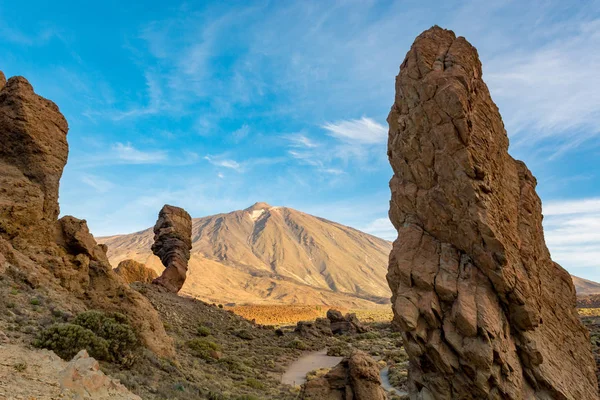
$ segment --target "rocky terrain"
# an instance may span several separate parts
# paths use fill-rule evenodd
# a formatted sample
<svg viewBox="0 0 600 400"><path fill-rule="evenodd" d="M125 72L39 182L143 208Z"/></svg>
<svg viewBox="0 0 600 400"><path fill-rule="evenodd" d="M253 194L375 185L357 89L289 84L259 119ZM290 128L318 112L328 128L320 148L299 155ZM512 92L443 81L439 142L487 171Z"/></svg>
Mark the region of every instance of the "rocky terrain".
<svg viewBox="0 0 600 400"><path fill-rule="evenodd" d="M389 301L390 293L385 278L391 243L339 224L285 207L273 207L265 203L257 203L247 209L192 220L192 248L188 276L181 293L218 303L289 304L331 305L347 308L372 308ZM153 230L149 229L133 234L99 238L100 242L108 245L108 256L114 266L124 259L134 259L161 274L164 268L159 259L152 254Z"/></svg>
<svg viewBox="0 0 600 400"><path fill-rule="evenodd" d="M575 289L568 273L551 259L544 241L540 200L535 191L536 181L523 162L514 160L508 153L508 138L498 110L482 78L482 70L476 49L451 31L433 27L418 36L402 64L396 80L396 97L388 118L389 126L388 156L394 172L390 185L392 195L389 215L398 233L390 258L388 280L393 293L394 322L401 331L410 360L409 390L413 398L594 399L598 398L596 368L590 347L588 333L579 320L575 307Z"/></svg>
<svg viewBox="0 0 600 400"><path fill-rule="evenodd" d="M125 282L129 284L135 282L139 282L150 283L158 277L157 273L153 270L147 267L143 264L133 260L122 260L119 264L114 270L116 274L120 276Z"/></svg>

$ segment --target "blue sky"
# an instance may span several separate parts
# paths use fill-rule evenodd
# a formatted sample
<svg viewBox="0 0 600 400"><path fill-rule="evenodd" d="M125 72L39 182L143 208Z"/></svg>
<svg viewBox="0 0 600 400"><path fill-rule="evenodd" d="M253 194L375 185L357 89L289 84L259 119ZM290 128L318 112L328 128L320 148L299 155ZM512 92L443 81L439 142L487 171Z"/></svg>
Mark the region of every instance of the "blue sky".
<svg viewBox="0 0 600 400"><path fill-rule="evenodd" d="M22 75L30 80L38 93L55 101L69 121L70 156L61 185L60 199L62 212L86 219L95 235L133 232L152 225L163 203L178 204L197 217L247 207L257 201L287 206L337 221L393 240L394 232L387 220L390 170L386 157L387 116L394 97L394 78L413 39L434 23L453 30L477 46L484 66L484 77L503 116L511 141L511 154L527 163L539 180L538 191L544 203L546 238L554 259L576 275L600 281L600 76L600 1L491 1L464 2L338 1L142 2L0 1L0 68L7 76Z"/></svg>

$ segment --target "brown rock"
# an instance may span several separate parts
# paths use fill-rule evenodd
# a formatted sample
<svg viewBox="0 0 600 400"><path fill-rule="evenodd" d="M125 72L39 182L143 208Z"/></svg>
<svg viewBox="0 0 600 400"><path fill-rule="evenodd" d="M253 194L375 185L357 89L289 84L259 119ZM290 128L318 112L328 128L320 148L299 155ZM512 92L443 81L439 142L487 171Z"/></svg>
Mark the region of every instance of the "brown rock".
<svg viewBox="0 0 600 400"><path fill-rule="evenodd" d="M175 293L179 291L183 285L186 279L188 262L190 257L192 224L190 215L184 209L168 205L165 205L161 210L157 221L154 228L154 243L152 246L153 253L160 258L166 269L159 278L155 279L154 283L162 286Z"/></svg>
<svg viewBox="0 0 600 400"><path fill-rule="evenodd" d="M299 321L296 326L295 330L300 336L308 338L312 337L331 336L332 332L330 322L327 318L318 318L314 321Z"/></svg>
<svg viewBox="0 0 600 400"><path fill-rule="evenodd" d="M98 361L88 355L87 350L81 350L67 365L59 374L59 383L61 390L61 394L70 398L85 399L114 399L141 400L141 398L131 392L117 380L111 378L103 373L100 369Z"/></svg>
<svg viewBox="0 0 600 400"><path fill-rule="evenodd" d="M139 282L150 283L158 277L155 271L147 267L143 264L133 260L127 259L129 260L124 260L119 263L118 267L114 269L115 273L120 276L128 283Z"/></svg>
<svg viewBox="0 0 600 400"><path fill-rule="evenodd" d="M360 351L356 351L348 358L346 358L324 376L307 382L303 386L301 394L301 399L306 400L383 400L386 398L385 393L381 386L381 382L379 370L376 362L364 352Z"/></svg>
<svg viewBox="0 0 600 400"><path fill-rule="evenodd" d="M17 236L32 237L39 241L51 238L50 232L59 214L58 197L59 181L67 160L68 148L66 137L68 129L67 122L54 103L35 94L32 87L24 77L11 77L0 91L0 172L0 198L0 233L3 237L11 239Z"/></svg>
<svg viewBox="0 0 600 400"><path fill-rule="evenodd" d="M6 83L6 79L4 74L1 70L0 73L0 91L3 88Z"/></svg>
<svg viewBox="0 0 600 400"><path fill-rule="evenodd" d="M409 383L411 398L446 399L454 398L471 399L598 399L597 387L588 334L579 321L575 308L575 289L568 273L551 259L543 238L541 203L535 191L536 180L524 164L508 155L508 139L499 113L482 78L481 64L476 50L466 40L438 27L433 27L418 36L402 64L396 83L396 98L388 118L389 126L388 154L394 173L391 182L390 218L399 234L392 251L387 279L393 294L394 324L403 331L404 343L410 358Z"/></svg>
<svg viewBox="0 0 600 400"><path fill-rule="evenodd" d="M67 160L68 148L66 137L68 127L66 121L55 104L35 94L30 84L23 77L12 77L0 91L0 271L10 273L33 288L42 286L55 303L74 312L79 312L90 308L123 312L136 329L142 340L150 349L163 356L170 356L174 352L172 341L167 335L156 311L145 297L130 288L113 272L106 255L106 246L98 245L89 231L85 221L69 216L57 220L59 212L58 199L59 180Z"/></svg>
<svg viewBox="0 0 600 400"><path fill-rule="evenodd" d="M368 331L368 328L361 323L356 316L356 314L347 314L344 316L340 311L333 309L329 309L327 313L327 318L330 322L330 327L333 334L356 333L363 333Z"/></svg>

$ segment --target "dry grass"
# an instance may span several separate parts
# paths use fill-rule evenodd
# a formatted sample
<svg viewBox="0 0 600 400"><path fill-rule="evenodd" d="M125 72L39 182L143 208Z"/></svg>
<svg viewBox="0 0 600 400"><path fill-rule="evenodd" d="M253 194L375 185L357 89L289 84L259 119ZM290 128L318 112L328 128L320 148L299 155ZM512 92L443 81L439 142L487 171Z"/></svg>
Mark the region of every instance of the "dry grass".
<svg viewBox="0 0 600 400"><path fill-rule="evenodd" d="M266 325L288 325L295 324L299 321L313 320L320 317L325 317L327 311L330 307L323 305L250 305L238 305L224 308L232 311L236 314L250 320L255 320L256 323ZM390 306L382 306L381 308L367 309L350 309L335 307L331 307L339 310L343 313L356 313L357 317L362 321L369 322L387 322L391 321L393 314Z"/></svg>
<svg viewBox="0 0 600 400"><path fill-rule="evenodd" d="M578 308L578 312L580 316L585 317L587 317L600 316L600 308Z"/></svg>

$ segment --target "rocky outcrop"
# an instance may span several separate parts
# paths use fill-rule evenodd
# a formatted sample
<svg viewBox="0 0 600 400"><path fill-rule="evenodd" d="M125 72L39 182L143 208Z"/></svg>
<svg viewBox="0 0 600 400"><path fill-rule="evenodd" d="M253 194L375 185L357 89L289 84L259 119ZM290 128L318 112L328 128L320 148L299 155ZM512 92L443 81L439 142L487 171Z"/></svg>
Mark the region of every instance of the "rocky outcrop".
<svg viewBox="0 0 600 400"><path fill-rule="evenodd" d="M0 91L0 172L0 196L3 200L0 204L0 233L3 237L12 239L31 238L39 242L51 238L51 232L59 214L58 196L59 182L62 172L67 160L68 148L66 137L69 125L54 103L35 94L32 87L24 77L11 77Z"/></svg>
<svg viewBox="0 0 600 400"><path fill-rule="evenodd" d="M139 400L141 398L133 394L118 381L104 374L99 368L98 362L89 356L85 350L80 351L70 362L64 361L51 351L45 350L34 350L15 345L0 345L0 398L7 399L89 399Z"/></svg>
<svg viewBox="0 0 600 400"><path fill-rule="evenodd" d="M303 400L382 400L386 398L385 393L381 386L381 380L378 366L376 362L364 352L360 351L356 351L350 357L345 359L325 375L319 378L311 380L303 385L301 396Z"/></svg>
<svg viewBox="0 0 600 400"><path fill-rule="evenodd" d="M186 279L188 262L190 257L190 251L192 247L191 238L192 223L190 215L183 209L175 206L165 205L161 210L157 221L154 227L154 243L152 246L152 251L161 261L165 267L165 270L160 277L154 280L154 284L158 284L175 293L179 292Z"/></svg>
<svg viewBox="0 0 600 400"><path fill-rule="evenodd" d="M313 337L330 336L333 334L331 328L330 321L325 318L318 318L314 321L299 321L295 328L295 332L299 334L300 336L308 338Z"/></svg>
<svg viewBox="0 0 600 400"><path fill-rule="evenodd" d="M61 307L77 312L90 308L124 313L139 334L144 344L157 353L164 356L173 355L172 341L167 335L156 311L145 297L130 288L113 272L106 256L107 246L98 245L88 229L86 221L69 216L58 219L58 184L67 160L68 148L66 137L68 128L66 121L55 104L35 94L30 84L23 77L12 77L0 91L0 262L0 272L16 275L32 288L44 287L44 291Z"/></svg>
<svg viewBox="0 0 600 400"><path fill-rule="evenodd" d="M147 267L143 264L133 260L129 259L120 262L117 268L114 269L115 273L123 278L127 283L140 282L146 283L150 283L158 277L155 271Z"/></svg>
<svg viewBox="0 0 600 400"><path fill-rule="evenodd" d="M388 156L394 172L391 182L390 219L399 233L390 256L388 280L393 293L394 324L403 332L404 345L410 357L409 384L412 398L443 399L459 398L464 399L598 399L597 387L588 334L580 322L575 309L575 291L569 274L552 260L544 242L540 199L535 192L536 180L524 164L508 155L508 139L499 113L482 78L482 71L477 52L465 39L436 26L418 36L403 62L396 80L396 97L388 118L389 126Z"/></svg>
<svg viewBox="0 0 600 400"><path fill-rule="evenodd" d="M363 333L368 331L368 328L361 323L360 322L354 313L349 313L344 316L340 311L333 309L329 309L326 314L328 319L330 323L331 330L333 334L358 333Z"/></svg>

